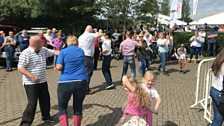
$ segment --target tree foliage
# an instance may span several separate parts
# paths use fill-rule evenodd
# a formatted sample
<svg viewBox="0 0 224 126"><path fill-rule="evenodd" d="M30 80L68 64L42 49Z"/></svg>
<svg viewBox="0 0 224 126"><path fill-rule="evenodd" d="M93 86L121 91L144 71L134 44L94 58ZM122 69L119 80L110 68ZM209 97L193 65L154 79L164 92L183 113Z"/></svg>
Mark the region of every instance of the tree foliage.
<svg viewBox="0 0 224 126"><path fill-rule="evenodd" d="M193 20L190 18L190 9L189 0L183 0L182 3L182 16L181 20L182 20L189 23L190 22Z"/></svg>
<svg viewBox="0 0 224 126"><path fill-rule="evenodd" d="M93 15L94 15L96 11L94 6L95 0L2 0L0 3L1 12L0 15L0 22L6 24L13 24L22 27L41 26L52 27L56 27L66 29L70 32L81 30L87 24L94 21Z"/></svg>
<svg viewBox="0 0 224 126"><path fill-rule="evenodd" d="M160 13L167 16L170 15L170 4L169 6L170 0L164 0L160 2Z"/></svg>
<svg viewBox="0 0 224 126"><path fill-rule="evenodd" d="M155 23L155 17L158 13L159 12L157 0L101 0L96 2L96 6L98 7L98 13L96 14L101 15L97 17L99 17L109 21L108 22L114 26L120 27L123 25L124 25L126 19L127 26L133 26L144 23L151 23L151 24Z"/></svg>
<svg viewBox="0 0 224 126"><path fill-rule="evenodd" d="M1 0L0 3L1 12L0 15L0 24L9 24L18 26L22 28L37 27L47 27L51 28L54 27L58 28L62 28L70 32L83 31L84 27L88 24L96 25L101 26L103 23L99 19L101 18L106 19L107 25L111 24L115 26L122 27L122 25L132 26L144 23L154 24L156 15L159 13L159 9L158 5L157 0Z"/></svg>

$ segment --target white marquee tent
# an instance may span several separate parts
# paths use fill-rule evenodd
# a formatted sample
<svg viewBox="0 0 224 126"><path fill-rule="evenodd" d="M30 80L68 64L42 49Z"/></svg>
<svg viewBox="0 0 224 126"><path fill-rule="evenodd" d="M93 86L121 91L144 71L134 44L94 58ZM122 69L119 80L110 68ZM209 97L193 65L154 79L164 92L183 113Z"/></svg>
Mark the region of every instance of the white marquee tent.
<svg viewBox="0 0 224 126"><path fill-rule="evenodd" d="M224 12L214 15L210 16L197 20L190 23L191 25L196 24L206 24L204 23L211 24L224 24Z"/></svg>
<svg viewBox="0 0 224 126"><path fill-rule="evenodd" d="M160 22L162 24L170 24L171 17L170 19L170 17L165 15L159 14L158 16L158 20L157 18L158 22ZM175 23L178 25L187 25L187 23L180 20L176 20Z"/></svg>

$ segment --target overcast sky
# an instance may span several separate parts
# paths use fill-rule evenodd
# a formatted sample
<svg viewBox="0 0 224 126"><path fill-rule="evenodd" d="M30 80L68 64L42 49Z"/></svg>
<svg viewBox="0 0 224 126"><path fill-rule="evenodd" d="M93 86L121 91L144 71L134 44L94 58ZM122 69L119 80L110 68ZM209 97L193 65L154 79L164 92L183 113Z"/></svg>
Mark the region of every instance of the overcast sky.
<svg viewBox="0 0 224 126"><path fill-rule="evenodd" d="M197 11L195 16L192 16L193 19L198 19L212 15L217 14L223 12L224 12L224 0L198 0L198 6ZM191 8L193 6L192 3L193 0L190 0L190 4ZM219 17L222 18L224 19L224 17ZM178 0L181 1L183 0ZM191 12L192 14L192 9Z"/></svg>

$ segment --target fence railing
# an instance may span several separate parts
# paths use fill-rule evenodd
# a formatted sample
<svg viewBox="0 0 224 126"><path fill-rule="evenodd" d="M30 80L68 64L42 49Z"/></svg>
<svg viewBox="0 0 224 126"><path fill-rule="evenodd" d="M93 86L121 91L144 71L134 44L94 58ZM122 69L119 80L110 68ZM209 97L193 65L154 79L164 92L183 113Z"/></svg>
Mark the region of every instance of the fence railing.
<svg viewBox="0 0 224 126"><path fill-rule="evenodd" d="M195 101L193 105L191 105L191 108L199 108L204 110L204 118L210 123L211 123L212 113L211 115L212 111L211 107L212 107L211 103L212 101L209 94L209 87L211 86L212 74L210 69L213 62L215 58L210 58L212 59L206 59L201 61L198 66L197 77L196 87L195 94Z"/></svg>

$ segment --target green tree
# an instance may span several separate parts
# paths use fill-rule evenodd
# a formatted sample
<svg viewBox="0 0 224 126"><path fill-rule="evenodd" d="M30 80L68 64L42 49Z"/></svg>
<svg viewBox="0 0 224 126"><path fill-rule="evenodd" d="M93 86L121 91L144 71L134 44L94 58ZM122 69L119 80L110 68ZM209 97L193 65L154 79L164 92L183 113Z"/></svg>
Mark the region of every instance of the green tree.
<svg viewBox="0 0 224 126"><path fill-rule="evenodd" d="M94 15L96 11L94 7L95 0L79 0L75 1L67 0L1 0L0 3L1 12L0 15L0 22L4 24L13 24L19 26L23 28L34 26L38 26L55 27L59 28L64 29L70 32L79 31L79 32L84 29L85 25L90 24L88 23L94 24L95 20L93 16Z"/></svg>
<svg viewBox="0 0 224 126"><path fill-rule="evenodd" d="M160 13L167 16L170 15L170 0L162 0L160 3Z"/></svg>
<svg viewBox="0 0 224 126"><path fill-rule="evenodd" d="M182 16L181 20L182 20L189 23L190 22L193 20L190 18L190 11L189 0L183 0L182 3Z"/></svg>
<svg viewBox="0 0 224 126"><path fill-rule="evenodd" d="M95 2L97 7L98 7L98 13L96 14L101 15L98 17L103 17L110 23L121 28L123 28L123 25L132 26L133 26L144 23L154 23L155 21L155 17L158 13L159 12L158 7L157 0L103 0Z"/></svg>
<svg viewBox="0 0 224 126"><path fill-rule="evenodd" d="M144 23L155 24L156 22L156 16L158 15L159 11L159 6L157 0L146 0L141 6L139 10L138 19Z"/></svg>

